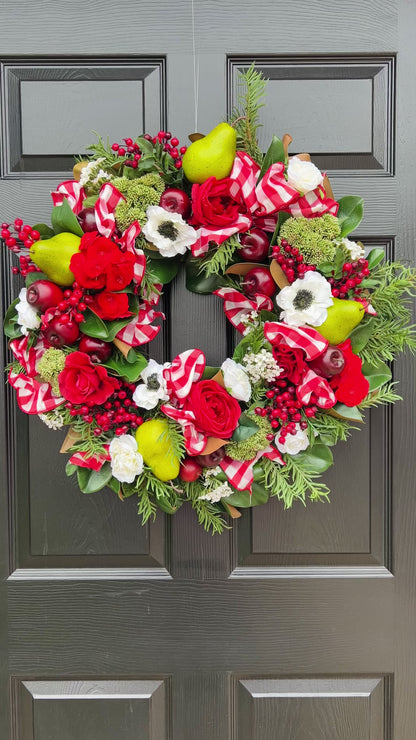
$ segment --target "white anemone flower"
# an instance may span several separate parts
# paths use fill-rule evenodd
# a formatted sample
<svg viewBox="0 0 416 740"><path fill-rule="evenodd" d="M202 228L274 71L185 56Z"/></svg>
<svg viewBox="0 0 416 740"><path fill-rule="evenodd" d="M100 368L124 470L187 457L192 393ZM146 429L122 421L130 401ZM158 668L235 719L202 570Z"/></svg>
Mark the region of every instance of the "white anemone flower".
<svg viewBox="0 0 416 740"><path fill-rule="evenodd" d="M313 271L308 271L302 279L297 279L289 286L284 287L277 296L276 301L277 305L283 309L280 318L288 324L295 326L301 326L309 324L313 326L319 326L327 319L327 308L334 304L331 293L331 286L324 276L317 272Z"/></svg>
<svg viewBox="0 0 416 740"><path fill-rule="evenodd" d="M179 213L168 211L159 206L149 206L146 211L147 221L142 230L142 232L146 239L157 248L163 257L173 257L177 254L185 254L186 250L197 241L198 236L196 230L187 224Z"/></svg>
<svg viewBox="0 0 416 740"><path fill-rule="evenodd" d="M145 381L137 386L132 397L135 404L140 407L149 410L155 408L160 401L165 401L169 400L167 389L166 382L163 376L163 370L170 364L161 365L151 358L147 366L140 375L141 379Z"/></svg>

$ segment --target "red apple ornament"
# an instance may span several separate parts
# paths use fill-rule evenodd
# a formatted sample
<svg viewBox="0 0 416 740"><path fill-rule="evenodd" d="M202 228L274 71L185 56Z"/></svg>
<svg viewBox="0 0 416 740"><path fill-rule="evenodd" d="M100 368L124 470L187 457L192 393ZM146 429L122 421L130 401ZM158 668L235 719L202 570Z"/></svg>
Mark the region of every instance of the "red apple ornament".
<svg viewBox="0 0 416 740"><path fill-rule="evenodd" d="M180 467L179 476L183 481L187 482L191 482L197 480L200 476L202 472L202 466L197 463L195 458L186 457L183 461Z"/></svg>
<svg viewBox="0 0 416 740"><path fill-rule="evenodd" d="M77 218L81 228L85 232L90 232L97 231L97 225L94 207L88 207L83 209L78 213Z"/></svg>
<svg viewBox="0 0 416 740"><path fill-rule="evenodd" d="M27 288L26 299L29 304L35 308L39 309L43 314L48 308L55 307L62 301L64 297L63 292L59 286L52 282L47 280L36 280Z"/></svg>
<svg viewBox="0 0 416 740"><path fill-rule="evenodd" d="M168 211L178 213L185 219L189 218L191 211L191 202L187 194L182 190L175 188L167 188L161 196L159 206Z"/></svg>
<svg viewBox="0 0 416 740"><path fill-rule="evenodd" d="M82 334L79 344L79 351L83 352L89 355L92 362L99 363L105 362L111 356L112 350L111 343L95 338L90 337Z"/></svg>
<svg viewBox="0 0 416 740"><path fill-rule="evenodd" d="M203 467L208 468L215 467L220 464L225 456L225 451L223 447L222 447L211 453L206 455L202 454L197 456L194 458L197 463Z"/></svg>
<svg viewBox="0 0 416 740"><path fill-rule="evenodd" d="M345 365L345 360L342 352L337 346L329 345L325 352L314 360L309 362L309 366L313 369L316 374L326 378L329 378L342 372Z"/></svg>
<svg viewBox="0 0 416 740"><path fill-rule="evenodd" d="M269 240L265 232L258 228L252 228L249 232L245 233L240 236L240 242L243 246L238 250L238 254L244 261L251 262L261 262L267 258L269 253Z"/></svg>
<svg viewBox="0 0 416 740"><path fill-rule="evenodd" d="M80 331L78 325L75 321L70 320L66 322L62 322L62 316L59 315L54 317L49 323L44 333L45 337L50 344L57 348L67 345L72 345L77 341Z"/></svg>
<svg viewBox="0 0 416 740"><path fill-rule="evenodd" d="M244 293L250 298L255 298L256 293L272 297L275 293L277 288L268 268L260 266L251 269L245 276L242 285Z"/></svg>

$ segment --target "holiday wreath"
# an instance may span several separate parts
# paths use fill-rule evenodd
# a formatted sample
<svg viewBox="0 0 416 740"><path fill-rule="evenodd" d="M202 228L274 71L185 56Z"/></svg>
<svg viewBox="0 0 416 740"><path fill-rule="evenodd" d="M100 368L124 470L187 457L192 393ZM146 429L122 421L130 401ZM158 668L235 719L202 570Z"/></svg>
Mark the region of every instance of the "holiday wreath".
<svg viewBox="0 0 416 740"><path fill-rule="evenodd" d="M264 157L257 144L258 112L265 82L253 67L243 74L244 91L228 123L221 123L205 137L195 135L188 149L167 131L105 145L101 139L91 147L91 156L74 165L74 179L60 184L52 195L51 224L24 225L21 219L2 224L1 238L20 261L11 271L24 279L24 285L6 313L4 326L14 358L7 369L21 411L38 415L51 429L70 427L62 449L71 453L65 472L77 475L80 491L91 494L108 486L122 499L135 494L144 523L160 509L171 514L189 500L204 528L221 532L224 512L239 517L238 509L265 503L273 495L290 507L295 500L325 500L329 492L319 476L333 463L331 448L363 420L362 410L398 400L388 363L407 347L415 351L416 341L407 304L416 286L414 270L385 260L381 248L365 253L362 243L347 239L362 219L363 199L350 195L335 201L328 180L306 155L288 156L289 135L274 139ZM163 285L173 280L184 262L189 290L214 294L240 336L232 355L217 368L207 367L203 351L193 347L162 365L151 358L151 343L161 328L153 322L165 316L157 309Z"/></svg>

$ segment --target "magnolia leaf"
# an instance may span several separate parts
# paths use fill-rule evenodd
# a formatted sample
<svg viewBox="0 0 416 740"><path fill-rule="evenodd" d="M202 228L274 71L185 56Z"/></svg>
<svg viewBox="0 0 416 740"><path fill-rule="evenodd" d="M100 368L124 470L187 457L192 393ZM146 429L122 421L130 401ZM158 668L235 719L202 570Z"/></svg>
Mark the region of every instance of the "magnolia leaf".
<svg viewBox="0 0 416 740"><path fill-rule="evenodd" d="M225 499L222 499L221 502L222 505L229 516L234 519L239 518L242 516L241 512L233 506L227 503Z"/></svg>
<svg viewBox="0 0 416 740"><path fill-rule="evenodd" d="M200 270L201 264L200 260L189 259L186 264L186 288L191 291L201 294L211 294L222 285L222 281L218 276L214 274L207 277Z"/></svg>
<svg viewBox="0 0 416 740"><path fill-rule="evenodd" d="M304 471L315 473L322 473L328 469L333 463L333 456L331 450L324 444L318 443L311 447L294 455L294 460Z"/></svg>
<svg viewBox="0 0 416 740"><path fill-rule="evenodd" d="M356 422L363 423L363 418L361 413L356 406L350 407L338 402L335 406L328 410L327 414L328 413L338 418Z"/></svg>
<svg viewBox="0 0 416 740"><path fill-rule="evenodd" d="M130 383L136 382L140 376L141 372L144 370L148 363L145 357L141 353L136 353L136 358L134 362L131 362L124 358L120 353L113 356L103 364L108 368L116 372L121 377Z"/></svg>
<svg viewBox="0 0 416 740"><path fill-rule="evenodd" d="M84 320L82 323L82 332L85 334L94 338L102 339L106 341L109 341L107 326L103 320L88 307L84 313Z"/></svg>
<svg viewBox="0 0 416 740"><path fill-rule="evenodd" d="M345 196L339 200L339 208L337 216L341 230L340 237L345 237L357 227L363 218L363 204L364 202L362 198L358 196Z"/></svg>
<svg viewBox="0 0 416 740"><path fill-rule="evenodd" d="M123 497L118 494L120 494L121 486L120 481L113 477L108 481L107 486L117 494L123 501Z"/></svg>
<svg viewBox="0 0 416 740"><path fill-rule="evenodd" d="M51 221L54 232L56 234L64 232L69 232L81 237L84 235L79 223L75 215L71 209L66 198L64 198L62 204L59 206L55 206L52 210L51 217Z"/></svg>
<svg viewBox="0 0 416 740"><path fill-rule="evenodd" d="M110 322L106 322L106 326L108 334L108 341L113 341L120 330L126 326L134 318L132 316L122 319L118 319ZM80 328L84 331L82 323Z"/></svg>
<svg viewBox="0 0 416 740"><path fill-rule="evenodd" d="M203 380L210 379L212 378L219 372L220 368L218 367L209 366L205 366L202 377Z"/></svg>
<svg viewBox="0 0 416 740"><path fill-rule="evenodd" d="M72 475L78 470L78 466L68 462L66 465L65 470L66 474L68 477Z"/></svg>
<svg viewBox="0 0 416 740"><path fill-rule="evenodd" d="M27 288L33 283L39 280L49 280L49 279L45 273L36 271L28 273L25 279L25 287Z"/></svg>
<svg viewBox="0 0 416 740"><path fill-rule="evenodd" d="M392 374L390 369L386 363L381 362L376 366L371 365L367 362L362 364L362 372L369 382L369 392L375 391L383 385L391 380Z"/></svg>
<svg viewBox="0 0 416 740"><path fill-rule="evenodd" d="M370 271L374 269L385 257L385 253L383 249L379 248L375 248L370 251L366 258L368 262L368 267Z"/></svg>
<svg viewBox="0 0 416 740"><path fill-rule="evenodd" d="M258 425L254 421L251 417L244 413L243 412L240 416L238 425L233 434L231 438L231 442L240 442L245 440L249 438L255 434L259 429Z"/></svg>
<svg viewBox="0 0 416 740"><path fill-rule="evenodd" d="M33 230L35 230L39 232L41 240L46 239L52 238L55 234L54 230L49 226L48 225L43 223L40 223L33 226Z"/></svg>
<svg viewBox="0 0 416 740"><path fill-rule="evenodd" d="M280 232L281 227L285 221L289 219L291 217L290 213L285 213L287 212L280 211L278 214L278 218L275 230L272 237L271 242L271 246L275 245L277 242L278 236Z"/></svg>
<svg viewBox="0 0 416 740"><path fill-rule="evenodd" d="M77 472L78 484L81 491L86 494L94 493L100 490L106 486L112 477L112 472L110 462L105 462L99 471L96 471L85 468L78 467Z"/></svg>
<svg viewBox="0 0 416 740"><path fill-rule="evenodd" d="M222 499L225 503L230 504L239 508L247 508L267 503L270 494L259 484L253 481L252 488L252 495L248 490L242 491L237 491L231 495Z"/></svg>
<svg viewBox="0 0 416 740"><path fill-rule="evenodd" d="M18 316L17 315L16 306L19 302L20 298L16 298L9 307L5 315L3 324L4 328L4 332L6 336L10 339L14 339L22 336L21 328L17 321Z"/></svg>
<svg viewBox="0 0 416 740"><path fill-rule="evenodd" d="M155 281L163 284L167 284L173 280L176 276L179 270L180 266L180 262L170 259L166 259L156 261L151 263L149 267L151 274L155 277Z"/></svg>
<svg viewBox="0 0 416 740"><path fill-rule="evenodd" d="M175 501L176 505L174 506L171 502L168 497L162 496L157 496L157 503L161 510L170 515L174 515L180 506L182 502L179 498Z"/></svg>
<svg viewBox="0 0 416 740"><path fill-rule="evenodd" d="M374 332L374 328L372 322L367 323L358 325L350 334L349 337L351 341L351 347L353 352L357 354L363 349Z"/></svg>
<svg viewBox="0 0 416 740"><path fill-rule="evenodd" d="M124 498L127 498L135 494L138 494L138 491L134 484L129 484L125 482L121 484L122 491Z"/></svg>
<svg viewBox="0 0 416 740"><path fill-rule="evenodd" d="M272 164L279 162L285 163L286 157L286 153L282 141L277 137L273 135L272 141L264 157L260 173L257 182L259 182Z"/></svg>

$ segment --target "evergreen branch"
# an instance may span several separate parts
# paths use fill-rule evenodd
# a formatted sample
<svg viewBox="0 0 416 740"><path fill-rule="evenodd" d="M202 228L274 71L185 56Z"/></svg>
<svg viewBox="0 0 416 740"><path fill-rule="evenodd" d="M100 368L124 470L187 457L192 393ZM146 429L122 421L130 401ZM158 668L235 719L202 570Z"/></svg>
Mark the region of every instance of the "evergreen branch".
<svg viewBox="0 0 416 740"><path fill-rule="evenodd" d="M166 431L161 434L161 439L166 438L170 445L169 453L166 453L182 460L185 456L185 442L181 426L174 420L167 417L163 416L163 421L167 423Z"/></svg>
<svg viewBox="0 0 416 740"><path fill-rule="evenodd" d="M90 159L102 158L104 160L103 165L108 168L113 168L115 164L119 165L122 160L118 154L111 149L109 138L107 136L107 144L105 144L102 138L98 133L93 131L97 138L97 142L88 146L87 149L93 153ZM85 155L80 159L85 160Z"/></svg>
<svg viewBox="0 0 416 740"><path fill-rule="evenodd" d="M310 437L311 443L315 438L316 433L321 438L324 443L329 444L328 439L333 446L339 441L346 441L350 435L353 429L359 430L361 428L353 425L349 420L338 418L324 412L318 412L314 417L308 419L308 429L310 433Z"/></svg>
<svg viewBox="0 0 416 740"><path fill-rule="evenodd" d="M151 517L154 521L156 517L156 512L157 510L156 503L152 501L146 489L142 489L139 493L138 506L137 510L138 514L142 519L142 524L144 525L148 522Z"/></svg>
<svg viewBox="0 0 416 740"><path fill-rule="evenodd" d="M4 367L4 371L7 375L11 372L15 374L20 374L27 375L27 370L23 367L19 361L15 360L9 363Z"/></svg>
<svg viewBox="0 0 416 740"><path fill-rule="evenodd" d="M375 391L369 394L358 406L359 409L363 409L375 407L381 405L393 403L403 400L401 396L394 392L394 388L398 383L392 382L384 385Z"/></svg>
<svg viewBox="0 0 416 740"><path fill-rule="evenodd" d="M290 508L293 504L294 500L300 500L305 506L307 494L312 501L321 501L327 499L330 492L327 486L323 483L315 481L321 475L304 470L296 461L296 457L286 456L286 467L281 467L266 458L262 458L262 465L265 476L265 488L270 491L271 496L275 496L284 503L284 508Z"/></svg>
<svg viewBox="0 0 416 740"><path fill-rule="evenodd" d="M264 78L261 72L256 71L254 62L245 72L240 72L239 77L239 85L244 88L244 92L239 93L237 100L237 104L231 113L230 124L234 126L237 136L237 149L246 151L258 164L262 163L263 155L258 144L257 137L257 130L261 125L259 122L259 109L265 105L260 102L264 94L267 81Z"/></svg>
<svg viewBox="0 0 416 740"><path fill-rule="evenodd" d="M200 272L204 272L205 276L208 277L214 274L223 276L227 268L232 261L236 251L241 247L240 242L236 236L232 236L221 244L213 253L208 254L207 258L203 261L200 268Z"/></svg>
<svg viewBox="0 0 416 740"><path fill-rule="evenodd" d="M221 533L224 529L229 528L222 517L222 511L217 504L205 500L201 500L200 497L206 491L198 480L193 482L184 482L183 486L185 494L196 514L199 522L207 532L211 531L212 534Z"/></svg>

